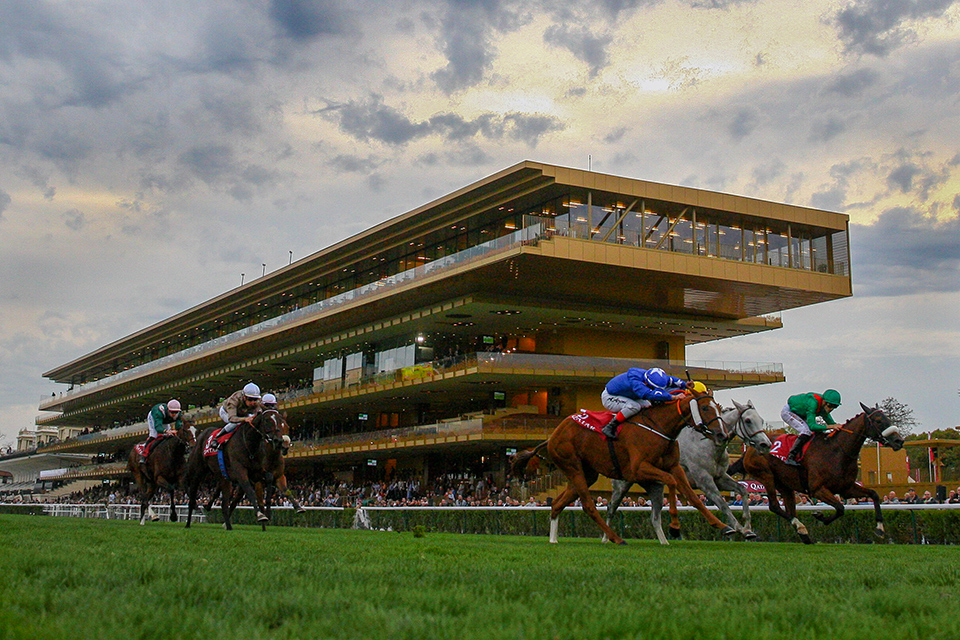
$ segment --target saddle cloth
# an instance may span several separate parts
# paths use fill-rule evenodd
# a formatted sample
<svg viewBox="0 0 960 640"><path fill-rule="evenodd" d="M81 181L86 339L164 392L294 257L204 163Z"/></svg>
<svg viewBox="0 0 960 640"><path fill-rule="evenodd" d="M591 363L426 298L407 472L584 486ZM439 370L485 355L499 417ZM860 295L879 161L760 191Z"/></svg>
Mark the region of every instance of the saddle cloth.
<svg viewBox="0 0 960 640"><path fill-rule="evenodd" d="M139 443L134 447L137 454L145 458L149 455L149 451L147 451L146 441ZM173 434L161 433L163 434L158 434L158 436L151 444L150 450L154 447L164 438L173 437Z"/></svg>
<svg viewBox="0 0 960 640"><path fill-rule="evenodd" d="M221 447L230 439L237 430L223 434L222 427L213 432L204 445L203 456L208 457L216 456L219 452L211 448L211 444L214 440L218 440Z"/></svg>
<svg viewBox="0 0 960 640"><path fill-rule="evenodd" d="M608 411L592 411L581 409L579 413L571 415L570 418L579 425L585 428L598 433L602 433L602 429L612 418L615 413ZM618 425L617 430L618 435L623 425Z"/></svg>
<svg viewBox="0 0 960 640"><path fill-rule="evenodd" d="M777 437L772 444L770 454L782 460L786 459L794 444L799 435L796 434L784 434ZM802 459L813 440L812 438L803 448L798 460Z"/></svg>

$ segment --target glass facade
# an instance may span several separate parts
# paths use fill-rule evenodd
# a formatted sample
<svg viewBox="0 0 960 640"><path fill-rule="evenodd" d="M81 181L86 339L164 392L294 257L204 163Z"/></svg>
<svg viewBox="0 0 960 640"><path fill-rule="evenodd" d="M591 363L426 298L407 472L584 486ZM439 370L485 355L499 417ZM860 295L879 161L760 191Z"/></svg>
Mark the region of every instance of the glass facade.
<svg viewBox="0 0 960 640"><path fill-rule="evenodd" d="M229 317L207 322L173 338L135 352L109 366L71 381L80 386L92 379L102 379L206 345L212 345L304 311L385 286L389 286L421 272L454 264L473 251L485 251L499 240L527 230L546 235L556 234L590 241L610 243L845 276L849 274L846 231L797 227L785 222L652 200L631 199L605 192L571 192L534 205L496 206L472 214L469 218L381 251L307 282L300 283L266 301L233 311Z"/></svg>

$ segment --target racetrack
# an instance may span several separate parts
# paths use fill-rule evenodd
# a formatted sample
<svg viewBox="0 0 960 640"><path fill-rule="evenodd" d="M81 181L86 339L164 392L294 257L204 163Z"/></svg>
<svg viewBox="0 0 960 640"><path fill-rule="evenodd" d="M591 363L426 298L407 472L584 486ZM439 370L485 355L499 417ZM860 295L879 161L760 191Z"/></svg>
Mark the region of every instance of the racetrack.
<svg viewBox="0 0 960 640"><path fill-rule="evenodd" d="M217 526L156 523L141 528L136 522L0 515L0 640L11 638L413 638L488 639L509 638L892 638L960 638L960 560L957 547L918 545L804 545L791 543L679 542L663 549L653 541L635 540L623 548L600 544L597 540L569 538L552 547L544 537L488 536L428 533L420 539L409 533L275 527L265 533L249 525L228 533Z"/></svg>

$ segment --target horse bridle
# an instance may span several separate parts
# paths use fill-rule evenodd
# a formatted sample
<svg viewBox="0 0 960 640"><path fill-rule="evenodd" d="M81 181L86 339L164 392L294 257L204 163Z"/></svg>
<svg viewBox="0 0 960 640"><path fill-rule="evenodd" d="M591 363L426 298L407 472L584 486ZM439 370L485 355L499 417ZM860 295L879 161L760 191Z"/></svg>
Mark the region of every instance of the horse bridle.
<svg viewBox="0 0 960 640"><path fill-rule="evenodd" d="M883 413L881 409L877 408L869 412L864 412L865 420L866 424L873 427L877 432L876 436L870 435L865 427L863 435L868 438L873 440L879 443L883 446L890 446L891 442L890 438L894 433L898 433L898 429L892 425L882 431L879 430L880 428L876 423L873 416L878 413ZM856 432L837 424L834 429L855 435L860 435Z"/></svg>
<svg viewBox="0 0 960 640"><path fill-rule="evenodd" d="M872 426L873 426L877 433L877 437L867 436L884 446L890 446L891 442L890 438L894 433L898 433L898 429L892 425L880 432L880 427L874 420L873 416L878 413L883 413L881 409L877 408L865 416L866 421Z"/></svg>
<svg viewBox="0 0 960 640"><path fill-rule="evenodd" d="M717 441L717 434L711 431L709 427L714 421L720 421L721 425L721 433L720 438L725 441L733 437L727 434L725 423L721 420L719 408L716 404L712 395L708 395L695 396L691 397L689 404L691 414L689 424L692 428L702 435L714 441ZM716 416L708 421L704 422L700 414L699 400L704 398L708 399L710 403L714 408ZM678 400L678 411L680 410Z"/></svg>
<svg viewBox="0 0 960 640"><path fill-rule="evenodd" d="M742 410L737 408L738 414L737 421L734 426L734 432L730 437L731 440L734 435L739 436L747 445L756 447L758 445L753 439L759 434L764 432L762 428L752 434L747 432L746 424L743 418L744 413L752 407L748 406Z"/></svg>

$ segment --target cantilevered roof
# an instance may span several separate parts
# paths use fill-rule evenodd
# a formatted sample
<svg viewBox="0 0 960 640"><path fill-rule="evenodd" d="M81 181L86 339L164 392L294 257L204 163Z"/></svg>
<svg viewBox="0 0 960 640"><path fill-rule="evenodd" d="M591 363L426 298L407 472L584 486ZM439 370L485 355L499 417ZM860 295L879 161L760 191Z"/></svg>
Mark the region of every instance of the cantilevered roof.
<svg viewBox="0 0 960 640"><path fill-rule="evenodd" d="M366 257L400 247L414 237L423 237L503 205L521 208L531 207L571 192L603 192L620 196L697 207L770 221L789 222L799 228L845 231L848 219L846 215L698 189L669 185L528 161L524 161L315 253L294 263L118 340L42 374L58 382L69 383L80 375L91 374L91 380L131 354L163 344L176 342L184 333L208 323L229 319L239 310L252 308L266 300L276 299L296 287L306 285Z"/></svg>

